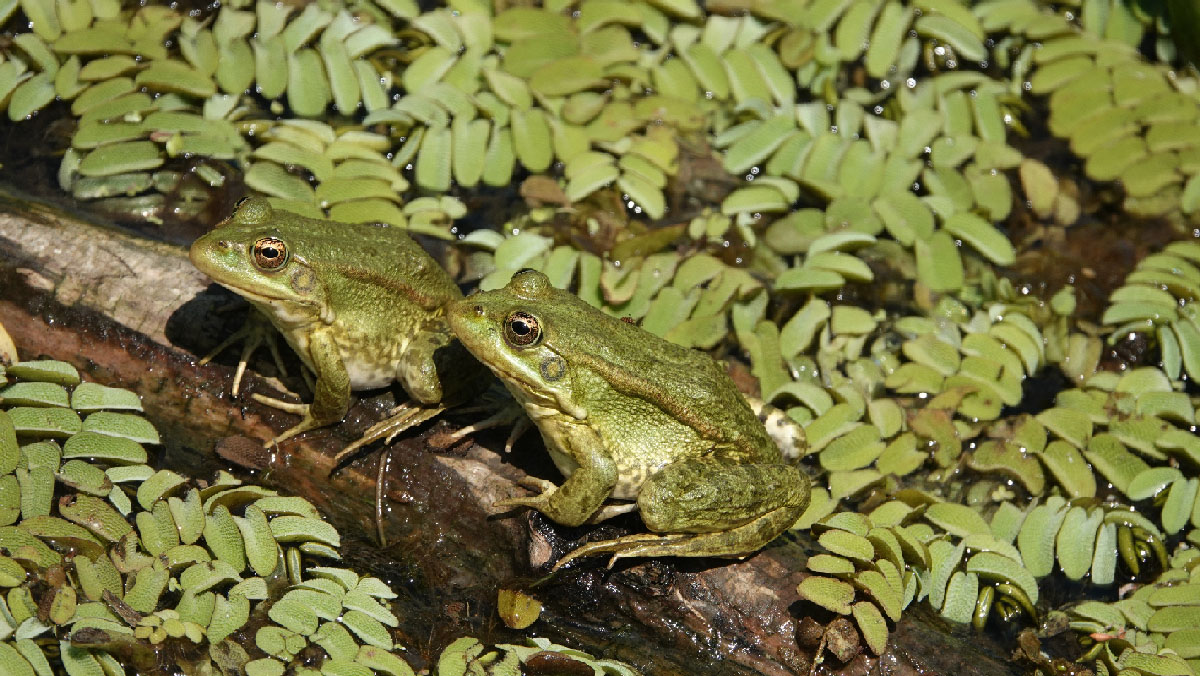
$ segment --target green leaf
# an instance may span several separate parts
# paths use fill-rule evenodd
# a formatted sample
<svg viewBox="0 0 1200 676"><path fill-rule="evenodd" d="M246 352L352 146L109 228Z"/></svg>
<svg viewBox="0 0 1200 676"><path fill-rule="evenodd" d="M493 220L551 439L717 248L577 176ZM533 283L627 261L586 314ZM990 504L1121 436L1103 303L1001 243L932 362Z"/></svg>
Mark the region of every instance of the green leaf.
<svg viewBox="0 0 1200 676"><path fill-rule="evenodd" d="M149 141L131 141L129 142L113 143L96 148L82 158L79 168L80 173L85 176L108 176L157 168L163 164L164 160L159 145Z"/></svg>
<svg viewBox="0 0 1200 676"><path fill-rule="evenodd" d="M979 594L979 582L978 575L961 571L955 571L948 581L944 602L940 610L942 616L951 621L965 624L971 621Z"/></svg>
<svg viewBox="0 0 1200 676"><path fill-rule="evenodd" d="M1124 491L1131 500L1138 501L1153 497L1175 482L1183 479L1183 475L1178 469L1171 467L1153 467L1138 473L1132 480Z"/></svg>
<svg viewBox="0 0 1200 676"><path fill-rule="evenodd" d="M822 533L818 539L819 543L831 552L838 555L864 562L869 562L873 560L875 555L874 547L866 537L838 529L833 529Z"/></svg>
<svg viewBox="0 0 1200 676"><path fill-rule="evenodd" d="M94 383L82 383L73 390L71 397L71 408L81 412L91 412L104 409L142 411L141 400L136 393L122 388L108 387Z"/></svg>
<svg viewBox="0 0 1200 676"><path fill-rule="evenodd" d="M1034 575L1018 562L1006 556L992 552L981 552L972 556L967 562L966 571L978 574L981 577L1011 583L1024 592L1033 604L1037 604L1038 596L1038 587Z"/></svg>
<svg viewBox="0 0 1200 676"><path fill-rule="evenodd" d="M822 467L830 471L842 471L859 469L870 465L883 451L885 446L880 437L878 429L872 425L860 425L850 432L839 437L828 444L820 453L820 460Z"/></svg>
<svg viewBox="0 0 1200 676"><path fill-rule="evenodd" d="M855 597L854 588L848 583L839 580L814 575L807 577L798 584L797 591L800 597L835 613L842 615L848 615L852 613L851 603Z"/></svg>
<svg viewBox="0 0 1200 676"><path fill-rule="evenodd" d="M216 93L216 85L210 77L183 62L166 59L154 59L147 67L140 71L135 79L135 83L152 91L177 93L201 99L209 97Z"/></svg>
<svg viewBox="0 0 1200 676"><path fill-rule="evenodd" d="M917 279L934 291L955 291L963 286L963 266L957 247L949 234L943 230L935 231L928 239L916 239L915 246L917 265Z"/></svg>
<svg viewBox="0 0 1200 676"><path fill-rule="evenodd" d="M733 174L741 174L765 160L781 145L791 130L795 129L794 117L790 115L777 115L758 124L754 129L737 140L725 152L723 163L727 171Z"/></svg>
<svg viewBox="0 0 1200 676"><path fill-rule="evenodd" d="M1041 460L1070 498L1094 497L1096 493L1095 476L1080 452L1071 445L1060 440L1055 440L1049 444L1040 455Z"/></svg>
<svg viewBox="0 0 1200 676"><path fill-rule="evenodd" d="M925 518L949 533L962 537L972 534L991 534L990 528L977 511L967 506L954 503L935 503L927 508Z"/></svg>
<svg viewBox="0 0 1200 676"><path fill-rule="evenodd" d="M1022 525L1017 537L1017 544L1028 571L1035 577L1043 577L1052 571L1055 558L1054 551L1058 530L1066 514L1066 510L1062 508L1063 500L1051 498L1047 503L1038 505L1031 510ZM1036 584L1031 595L1027 588L1026 592L1036 602ZM1017 579L1009 579L1021 586Z"/></svg>
<svg viewBox="0 0 1200 676"><path fill-rule="evenodd" d="M886 3L881 11L871 34L866 54L866 64L867 72L872 78L881 79L887 75L889 70L897 61L901 44L911 24L913 17L913 9L899 2L891 1Z"/></svg>
<svg viewBox="0 0 1200 676"><path fill-rule="evenodd" d="M952 235L965 241L990 260L998 265L1011 265L1015 260L1015 251L1008 239L989 223L980 217L970 212L957 212L947 218L943 224L943 228Z"/></svg>
<svg viewBox="0 0 1200 676"><path fill-rule="evenodd" d="M1097 533L1102 524L1104 514L1103 510L1097 508L1089 511L1079 506L1074 506L1068 510L1057 538L1056 549L1060 566L1067 578L1071 580L1080 580L1086 575L1092 564Z"/></svg>

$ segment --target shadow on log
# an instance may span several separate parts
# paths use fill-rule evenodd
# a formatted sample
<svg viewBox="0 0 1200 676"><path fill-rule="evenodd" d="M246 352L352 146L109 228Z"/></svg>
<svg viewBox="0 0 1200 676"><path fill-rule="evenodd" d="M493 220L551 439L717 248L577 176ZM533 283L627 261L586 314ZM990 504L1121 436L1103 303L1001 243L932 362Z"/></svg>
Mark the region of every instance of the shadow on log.
<svg viewBox="0 0 1200 676"><path fill-rule="evenodd" d="M343 424L301 436L265 453L260 441L295 422L293 418L244 398L233 400L228 393L233 370L227 363L197 366L197 358L233 330L242 315L215 311L234 298L214 287L188 263L185 251L7 199L0 209L0 319L25 359L50 358L71 362L90 380L132 389L142 396L146 414L165 438L159 463L186 475L206 479L230 457L249 467L254 480L309 499L341 530L347 564L385 579L401 596L395 602L402 638L416 667L425 666L450 640L469 633L487 642L514 642L536 634L635 665L648 674L808 674L812 649L797 644L797 623L811 607L799 602L796 591L811 540L804 534L789 534L742 562L673 559L626 562L609 571L600 559L581 562L547 580L544 570L583 537L601 538L641 527L636 517L578 529L560 528L533 512L491 513L493 501L524 492L514 483L525 471L557 480L536 435L528 435L512 456L502 457L504 430L445 447L446 433L472 420L453 416L406 435L384 451L373 449L330 478L332 457L394 402L389 392L358 401ZM911 611L894 633L888 653L878 659L860 655L843 666L828 656L816 673L954 674L983 676L1018 672L996 645ZM499 588L526 590L546 605L540 620L524 633L504 628L494 609ZM250 391L270 387L269 380L249 375ZM383 499L376 513L377 488Z"/></svg>

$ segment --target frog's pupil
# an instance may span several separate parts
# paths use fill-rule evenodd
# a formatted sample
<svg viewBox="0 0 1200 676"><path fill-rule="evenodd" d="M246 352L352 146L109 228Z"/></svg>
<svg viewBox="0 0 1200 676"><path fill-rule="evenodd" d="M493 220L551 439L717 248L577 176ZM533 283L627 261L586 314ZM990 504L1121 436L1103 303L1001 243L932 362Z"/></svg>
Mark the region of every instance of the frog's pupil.
<svg viewBox="0 0 1200 676"><path fill-rule="evenodd" d="M529 326L523 321L518 319L513 321L513 329L514 333L522 336L527 335L530 331Z"/></svg>

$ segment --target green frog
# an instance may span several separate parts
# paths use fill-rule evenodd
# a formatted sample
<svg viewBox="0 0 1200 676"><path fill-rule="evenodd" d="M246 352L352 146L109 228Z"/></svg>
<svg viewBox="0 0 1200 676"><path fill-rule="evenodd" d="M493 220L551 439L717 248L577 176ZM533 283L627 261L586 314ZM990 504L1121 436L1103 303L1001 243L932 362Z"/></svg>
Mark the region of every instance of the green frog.
<svg viewBox="0 0 1200 676"><path fill-rule="evenodd" d="M592 523L636 509L651 532L586 544L557 562L555 569L580 556L610 552L611 558L658 556L743 557L764 546L795 522L809 503L810 485L804 472L788 462L762 422L719 363L706 354L670 343L632 324L601 312L568 292L554 288L545 274L528 269L515 275L505 288L475 294L447 306L449 324L464 346L498 376L540 430L548 452L565 479L561 485L534 479L541 494L498 501L497 508L532 507L558 523L570 526Z"/></svg>
<svg viewBox="0 0 1200 676"><path fill-rule="evenodd" d="M348 409L352 390L382 387L398 381L417 406L400 408L339 455L338 460L367 442L390 436L430 418L486 385L485 371L454 341L443 314L446 303L462 298L462 292L441 266L401 229L380 224L351 224L315 219L275 209L264 198L244 198L232 216L192 244L190 251L191 262L215 281L242 296L266 316L315 375L312 404L296 404L255 394L255 400L301 416L301 421L267 443L273 445L302 432L341 421Z"/></svg>

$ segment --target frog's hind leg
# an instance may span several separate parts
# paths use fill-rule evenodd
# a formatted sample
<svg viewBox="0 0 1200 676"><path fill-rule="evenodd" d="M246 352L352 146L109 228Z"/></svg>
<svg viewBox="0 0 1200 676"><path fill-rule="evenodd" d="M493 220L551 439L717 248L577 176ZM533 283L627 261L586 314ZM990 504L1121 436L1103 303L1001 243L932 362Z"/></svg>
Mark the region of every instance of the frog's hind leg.
<svg viewBox="0 0 1200 676"><path fill-rule="evenodd" d="M793 524L809 503L809 482L800 469L789 465L721 464L703 460L690 460L668 466L650 478L642 488L638 502L643 520L654 533L637 534L606 541L590 543L578 548L556 563L555 569L580 556L611 553L610 567L619 558L656 556L713 557L742 557L764 546Z"/></svg>
<svg viewBox="0 0 1200 676"><path fill-rule="evenodd" d="M555 563L554 571L577 557L607 553L611 553L609 568L620 558L668 556L691 557L742 557L747 556L771 541L795 522L803 510L781 507L759 517L747 524L717 533L659 535L651 533L635 534L614 539L586 544L574 550Z"/></svg>
<svg viewBox="0 0 1200 676"><path fill-rule="evenodd" d="M503 387L493 382L482 394L479 398L480 403L470 406L461 406L455 409L456 413L487 413L484 419L463 427L449 435L449 441L456 442L470 435L483 430L511 425L512 429L505 447L506 453L511 451L512 446L516 439L532 427L521 405L514 401Z"/></svg>
<svg viewBox="0 0 1200 676"><path fill-rule="evenodd" d="M395 408L390 413L389 417L377 423L365 431L362 437L349 445L336 455L334 461L334 468L340 467L345 459L350 457L361 448L382 439L386 443L390 442L395 436L411 428L421 424L435 417L446 410L445 406L422 407L406 404Z"/></svg>

